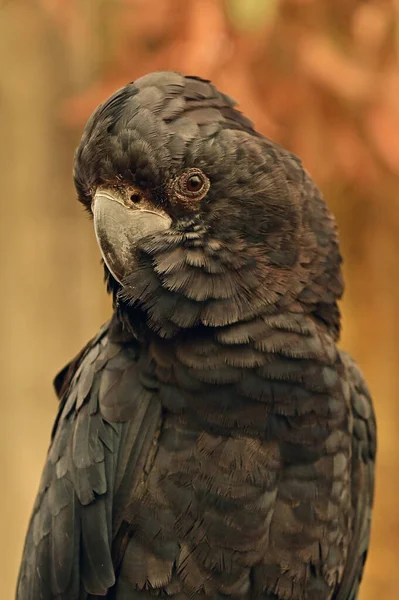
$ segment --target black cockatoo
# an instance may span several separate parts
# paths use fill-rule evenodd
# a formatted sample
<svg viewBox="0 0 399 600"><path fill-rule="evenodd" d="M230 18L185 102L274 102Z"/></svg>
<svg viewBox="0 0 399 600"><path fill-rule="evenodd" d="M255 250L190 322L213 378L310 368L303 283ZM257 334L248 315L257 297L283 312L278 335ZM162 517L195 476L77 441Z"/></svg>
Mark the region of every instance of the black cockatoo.
<svg viewBox="0 0 399 600"><path fill-rule="evenodd" d="M206 80L170 72L151 73L122 88L95 110L87 125L75 157L74 176L79 199L93 216L94 228L105 265L106 282L114 300L114 317L55 379L59 407L46 464L26 540L17 591L17 600L72 600L102 597L117 600L137 600L159 596L175 599L354 600L357 596L369 541L375 450L375 423L369 391L355 362L336 347L341 327L337 302L343 290L336 225L320 194L297 157L255 131L251 122L234 108L235 103Z"/></svg>

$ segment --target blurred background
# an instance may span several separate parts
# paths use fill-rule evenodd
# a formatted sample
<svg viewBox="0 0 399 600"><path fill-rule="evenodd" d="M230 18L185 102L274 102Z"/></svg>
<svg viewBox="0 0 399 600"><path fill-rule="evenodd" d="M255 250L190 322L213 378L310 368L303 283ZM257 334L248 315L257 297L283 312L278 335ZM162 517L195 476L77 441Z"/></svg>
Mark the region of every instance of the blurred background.
<svg viewBox="0 0 399 600"><path fill-rule="evenodd" d="M1 535L1 598L12 600L24 536L43 464L57 405L50 381L60 368L73 357L108 317L111 305L102 285L102 269L90 222L76 202L71 180L72 156L83 126L91 111L115 89L151 70L171 69L210 78L224 91L239 100L241 109L255 122L258 129L298 154L323 191L339 222L347 288L342 307L344 318L343 346L355 355L366 375L375 400L379 429L377 488L371 550L359 600L398 600L397 566L399 550L399 440L399 144L399 4L398 0L55 0L0 0L0 133L1 352L0 369L1 395L0 448L2 483L0 505Z"/></svg>

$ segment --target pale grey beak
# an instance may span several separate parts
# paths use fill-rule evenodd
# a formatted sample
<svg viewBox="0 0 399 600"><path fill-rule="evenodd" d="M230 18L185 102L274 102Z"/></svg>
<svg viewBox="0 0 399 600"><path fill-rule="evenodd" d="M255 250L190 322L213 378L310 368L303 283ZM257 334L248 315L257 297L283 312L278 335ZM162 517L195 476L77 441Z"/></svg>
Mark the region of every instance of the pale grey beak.
<svg viewBox="0 0 399 600"><path fill-rule="evenodd" d="M94 227L96 236L104 261L115 279L120 283L131 272L135 255L134 250L137 245L138 240L148 235L166 230L170 227L172 220L165 212L157 212L143 206L129 205L121 195L113 190L99 190L94 196L92 207L94 218Z"/></svg>

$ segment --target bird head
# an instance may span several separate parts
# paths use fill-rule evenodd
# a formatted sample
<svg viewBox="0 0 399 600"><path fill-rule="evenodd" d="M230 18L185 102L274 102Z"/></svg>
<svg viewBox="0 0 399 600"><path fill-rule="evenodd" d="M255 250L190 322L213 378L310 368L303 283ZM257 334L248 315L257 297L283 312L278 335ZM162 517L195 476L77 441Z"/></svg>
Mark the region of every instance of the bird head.
<svg viewBox="0 0 399 600"><path fill-rule="evenodd" d="M182 330L195 327L219 327L286 310L309 313L338 337L339 329L338 298L342 295L341 262L334 220L320 194L297 157L255 131L253 124L236 109L234 101L216 89L209 81L172 72L160 72L147 75L117 91L94 111L87 124L75 156L74 177L79 199L93 216L95 232L105 265L109 286L122 312L139 311L147 326L164 337L172 337Z"/></svg>

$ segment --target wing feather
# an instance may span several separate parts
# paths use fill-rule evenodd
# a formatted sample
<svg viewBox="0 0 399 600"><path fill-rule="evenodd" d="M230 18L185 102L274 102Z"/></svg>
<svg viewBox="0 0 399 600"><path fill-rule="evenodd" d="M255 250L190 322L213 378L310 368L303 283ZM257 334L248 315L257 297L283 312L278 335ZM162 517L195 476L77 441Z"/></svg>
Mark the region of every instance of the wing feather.
<svg viewBox="0 0 399 600"><path fill-rule="evenodd" d="M339 588L334 596L334 600L356 600L360 583L362 577L369 544L374 487L374 473L376 450L376 424L371 397L363 376L360 370L352 358L347 354L342 352L341 356L347 370L351 391L351 403L353 418L352 467L352 503L354 516L353 521L353 535L349 549L345 570Z"/></svg>
<svg viewBox="0 0 399 600"><path fill-rule="evenodd" d="M54 385L60 400L59 412L53 429L51 444L27 535L17 589L17 600L84 600L88 594L105 595L115 582L115 570L112 558L112 544L121 523L122 507L117 502L126 502L141 471L154 437L160 414L159 404L152 393L143 387L137 375L139 348L131 339L128 344L110 340L110 327L108 323L76 358L56 377ZM116 485L119 493L115 497Z"/></svg>

